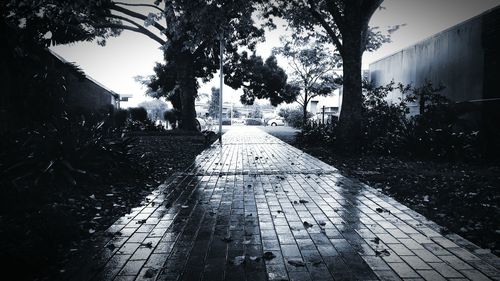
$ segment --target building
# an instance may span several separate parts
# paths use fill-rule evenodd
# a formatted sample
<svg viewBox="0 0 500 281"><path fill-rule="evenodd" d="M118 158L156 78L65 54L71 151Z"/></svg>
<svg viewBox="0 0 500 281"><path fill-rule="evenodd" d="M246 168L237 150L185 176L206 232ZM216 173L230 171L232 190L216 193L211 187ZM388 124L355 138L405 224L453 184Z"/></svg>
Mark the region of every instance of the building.
<svg viewBox="0 0 500 281"><path fill-rule="evenodd" d="M392 81L412 85L418 87L424 84L426 79L437 85L441 83L446 87L441 93L452 101L459 103L471 103L471 107L478 105L482 107L498 106L500 99L500 93L497 80L500 76L500 5L482 14L434 35L409 47L370 64L369 69L369 80L377 86L387 84ZM394 99L400 97L400 93L394 91L389 98ZM411 111L419 112L416 104Z"/></svg>
<svg viewBox="0 0 500 281"><path fill-rule="evenodd" d="M67 92L66 103L70 108L81 109L92 111L100 110L108 107L119 108L120 106L120 95L107 88L89 76L82 73L83 75L79 75L74 72L69 71L66 76L67 88ZM71 64L54 52L49 50L51 56L55 63L63 65Z"/></svg>

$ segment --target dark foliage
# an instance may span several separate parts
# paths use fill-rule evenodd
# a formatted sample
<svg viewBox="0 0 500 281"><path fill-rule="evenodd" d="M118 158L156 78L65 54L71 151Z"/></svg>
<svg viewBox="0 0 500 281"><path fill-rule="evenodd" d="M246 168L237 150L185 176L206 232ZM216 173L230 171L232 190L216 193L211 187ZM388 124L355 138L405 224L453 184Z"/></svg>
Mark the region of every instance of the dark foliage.
<svg viewBox="0 0 500 281"><path fill-rule="evenodd" d="M257 118L246 118L245 121L245 125L255 125L259 126L264 124L263 123L261 119Z"/></svg>
<svg viewBox="0 0 500 281"><path fill-rule="evenodd" d="M129 165L127 158L128 152L131 147L132 139L128 138L111 138L105 135L103 128L104 122L95 124L84 122L74 122L67 119L56 119L52 122L44 124L38 128L21 130L3 138L0 165L1 174L0 179L5 192L12 194L21 194L35 190L45 192L69 185L75 185L80 181L96 180L100 178L110 176L123 170ZM9 202L3 202L2 207L12 211L11 199ZM11 198L7 196L1 198Z"/></svg>
<svg viewBox="0 0 500 281"><path fill-rule="evenodd" d="M147 112L145 108L141 107L137 107L133 108L129 108L128 110L130 114L130 119L133 121L137 121L144 122L148 120Z"/></svg>
<svg viewBox="0 0 500 281"><path fill-rule="evenodd" d="M169 109L164 112L164 119L171 125L173 129L175 129L177 128L177 124L180 118L180 113L178 110L174 109Z"/></svg>
<svg viewBox="0 0 500 281"><path fill-rule="evenodd" d="M278 114L279 116L283 117L288 125L293 127L296 128L300 128L304 127L303 118L303 112L302 108L281 108ZM306 117L309 118L313 116L313 114L309 112L308 111ZM308 127L306 124L306 128L308 128L312 129L312 127Z"/></svg>
<svg viewBox="0 0 500 281"><path fill-rule="evenodd" d="M114 118L115 126L118 128L124 128L129 117L129 111L124 109L118 109L114 114Z"/></svg>
<svg viewBox="0 0 500 281"><path fill-rule="evenodd" d="M428 80L422 87L415 87L392 83L383 86L375 87L366 83L362 109L363 123L361 145L360 152L387 155L398 155L434 159L442 159L454 161L477 160L482 157L480 143L481 130L470 121L462 117L465 111L438 93L445 87L441 86L436 87ZM305 143L311 142L324 144L332 147L336 147L337 131L336 122L328 125L319 125L311 124L305 127L298 137L298 141ZM392 91L399 91L404 98L395 103L388 101L387 96ZM411 104L419 103L419 115L409 116Z"/></svg>

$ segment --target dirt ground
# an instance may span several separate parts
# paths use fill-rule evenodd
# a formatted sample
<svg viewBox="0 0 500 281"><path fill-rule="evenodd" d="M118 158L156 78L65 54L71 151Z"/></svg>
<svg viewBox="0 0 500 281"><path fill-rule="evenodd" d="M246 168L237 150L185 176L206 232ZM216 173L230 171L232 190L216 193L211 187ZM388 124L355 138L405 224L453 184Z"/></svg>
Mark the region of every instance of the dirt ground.
<svg viewBox="0 0 500 281"><path fill-rule="evenodd" d="M144 134L136 137L135 145L131 152L131 162L135 165L133 173L129 174L125 173L118 177L106 179L102 182L78 185L70 190L58 190L40 202L40 208L35 210L26 210L22 212L0 216L0 261L3 268L9 268L9 272L17 272L16 280L50 280L50 275L63 270L66 263L71 257L84 243L87 239L91 239L94 232L107 229L112 223L138 205L156 187L174 173L185 169L192 164L196 156L206 148L204 136L191 134L174 134L152 135Z"/></svg>

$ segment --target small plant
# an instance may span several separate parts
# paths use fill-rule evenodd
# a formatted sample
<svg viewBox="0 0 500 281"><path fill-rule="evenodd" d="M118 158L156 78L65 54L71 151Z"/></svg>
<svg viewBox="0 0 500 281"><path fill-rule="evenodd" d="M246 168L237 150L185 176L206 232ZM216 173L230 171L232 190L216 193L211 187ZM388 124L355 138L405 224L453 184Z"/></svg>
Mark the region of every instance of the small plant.
<svg viewBox="0 0 500 281"><path fill-rule="evenodd" d="M169 109L164 112L164 119L169 123L172 128L172 129L176 129L177 127L180 115L180 113L178 110L174 109Z"/></svg>

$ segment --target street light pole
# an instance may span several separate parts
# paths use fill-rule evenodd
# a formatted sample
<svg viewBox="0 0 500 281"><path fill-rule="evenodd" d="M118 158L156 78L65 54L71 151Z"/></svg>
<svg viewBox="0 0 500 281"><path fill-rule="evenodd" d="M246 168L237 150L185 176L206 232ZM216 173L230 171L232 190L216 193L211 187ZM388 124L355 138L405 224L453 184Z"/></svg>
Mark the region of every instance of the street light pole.
<svg viewBox="0 0 500 281"><path fill-rule="evenodd" d="M221 36L220 41L220 84L219 105L219 142L222 146L222 116L223 96L223 85L224 81L223 70L223 56L224 46L223 39Z"/></svg>

